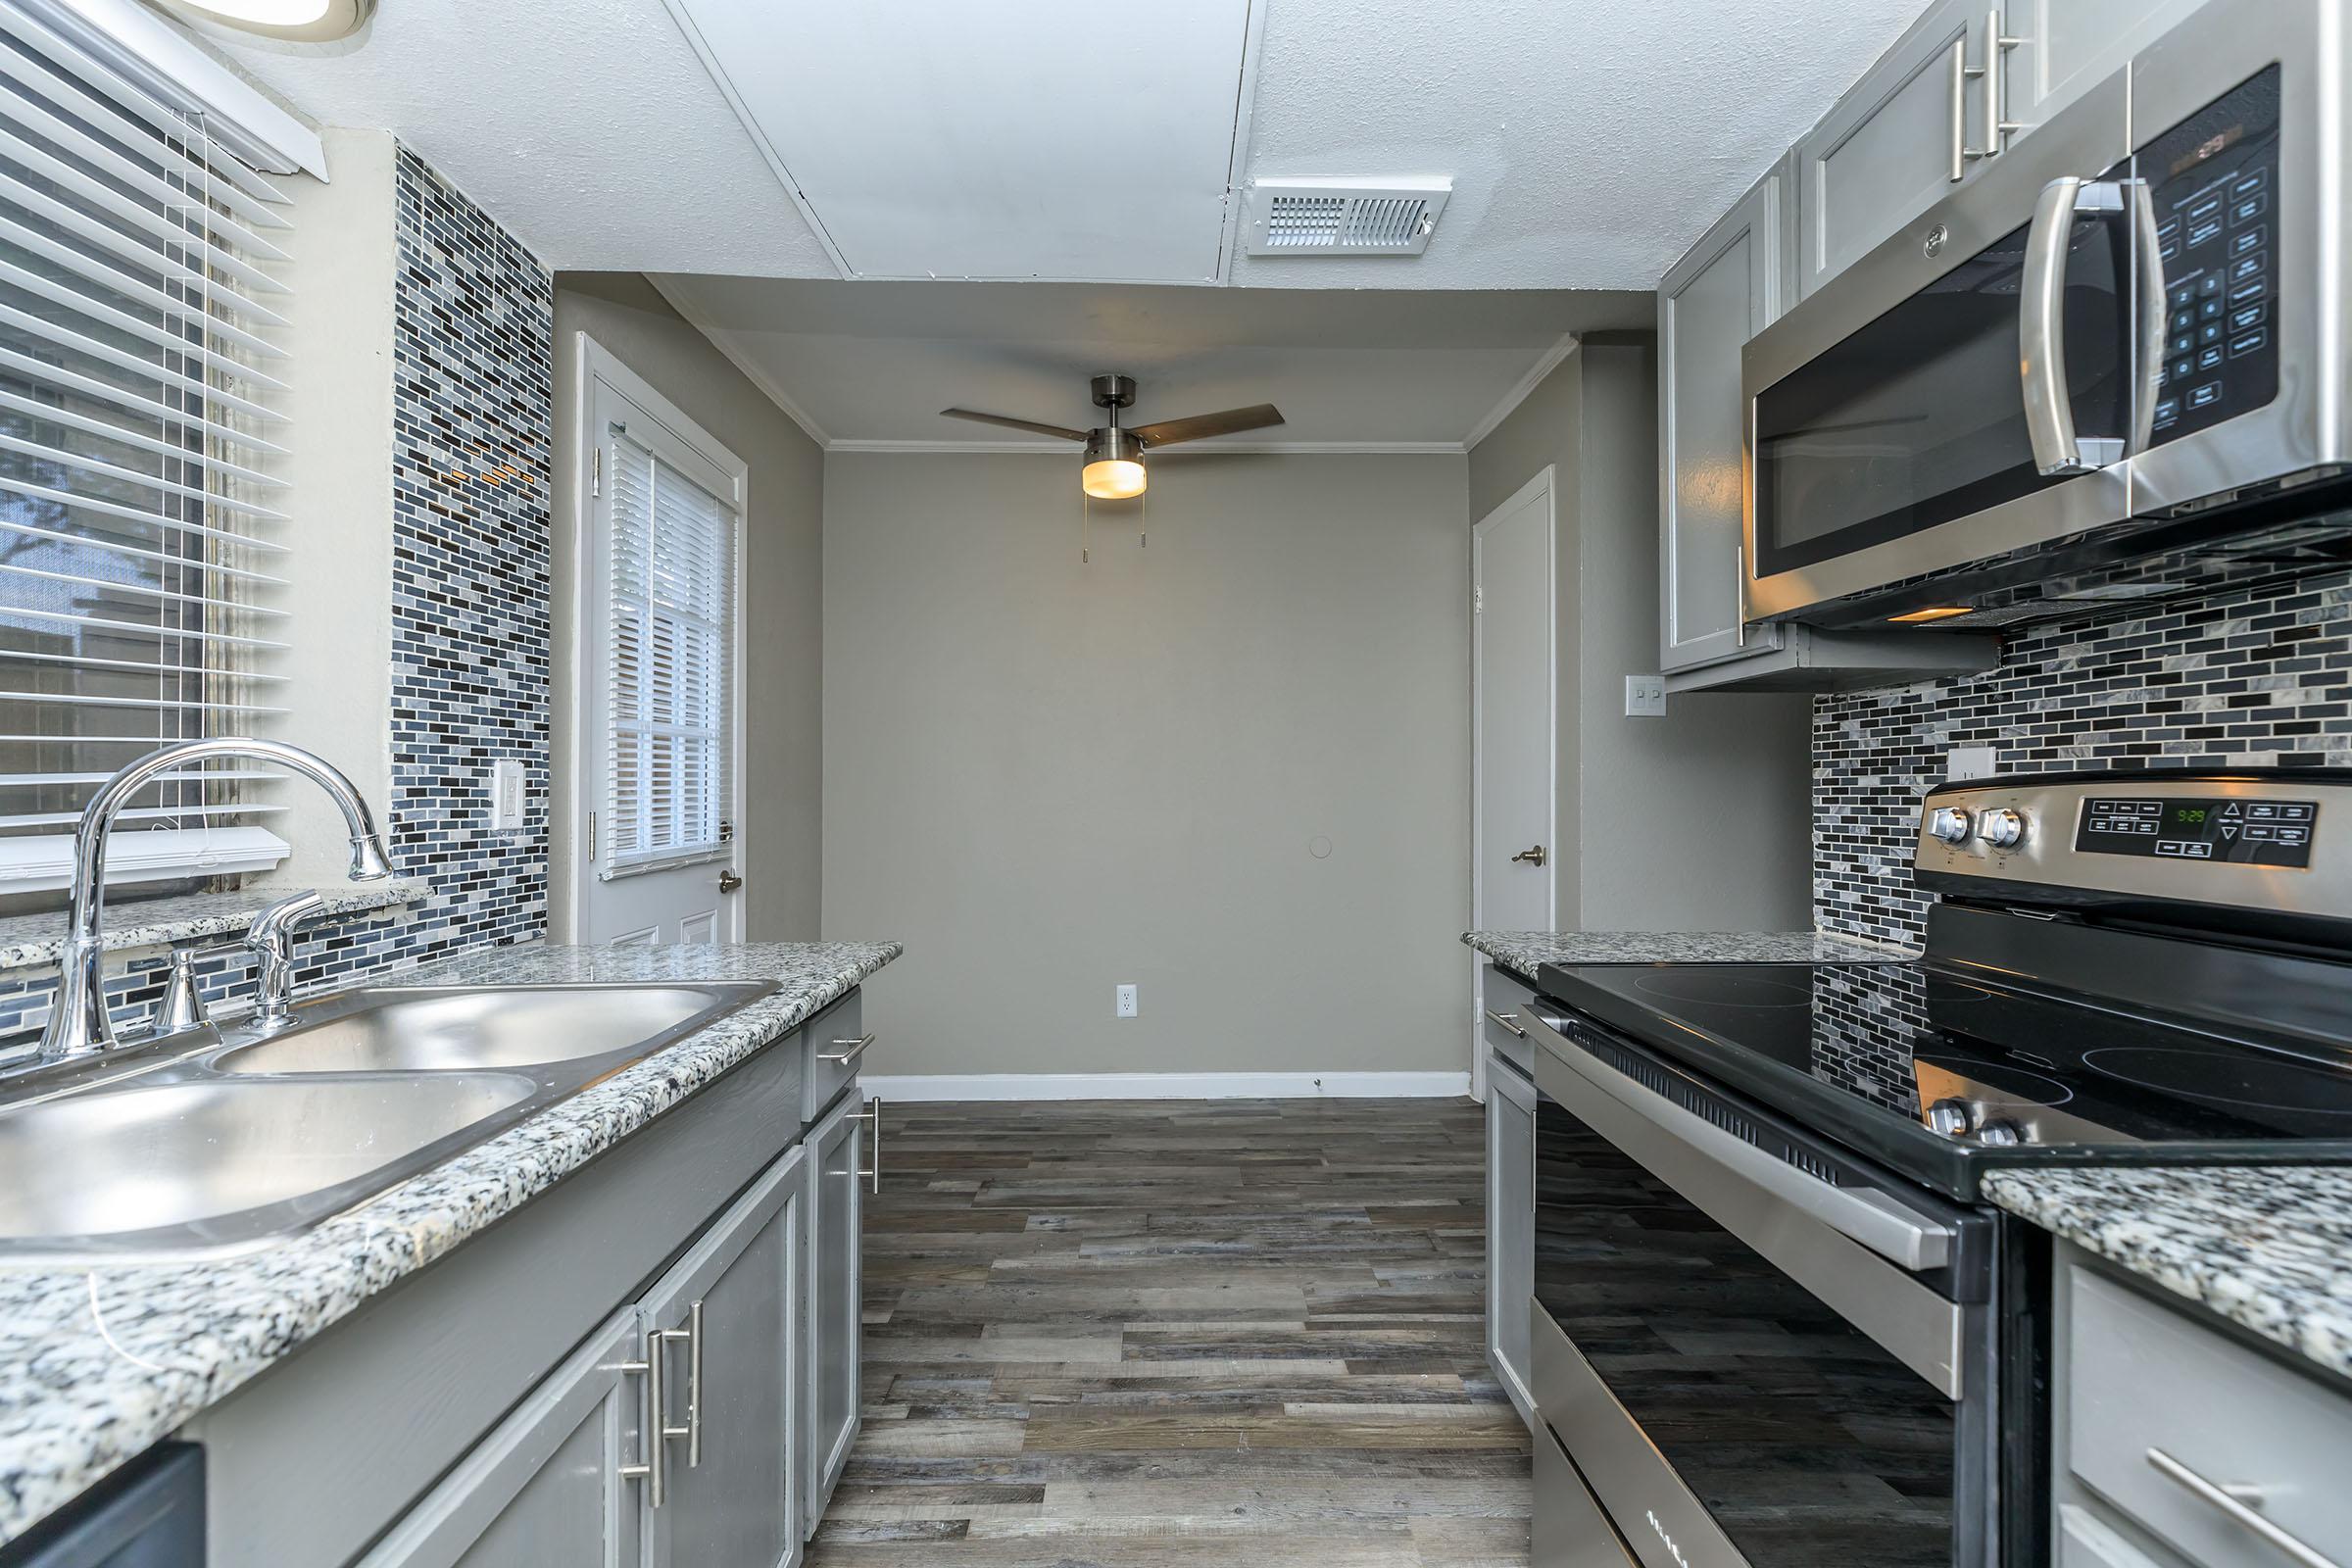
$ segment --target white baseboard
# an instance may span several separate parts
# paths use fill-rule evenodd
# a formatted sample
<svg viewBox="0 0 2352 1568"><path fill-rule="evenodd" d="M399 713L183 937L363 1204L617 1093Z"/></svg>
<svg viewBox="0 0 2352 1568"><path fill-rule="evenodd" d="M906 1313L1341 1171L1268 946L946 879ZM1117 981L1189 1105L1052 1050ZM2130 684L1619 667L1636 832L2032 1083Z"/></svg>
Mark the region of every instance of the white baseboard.
<svg viewBox="0 0 2352 1568"><path fill-rule="evenodd" d="M1469 1094L1469 1074L1465 1071L1337 1071L1331 1072L868 1075L862 1079L863 1094L890 1102L1075 1101L1361 1098L1463 1098Z"/></svg>

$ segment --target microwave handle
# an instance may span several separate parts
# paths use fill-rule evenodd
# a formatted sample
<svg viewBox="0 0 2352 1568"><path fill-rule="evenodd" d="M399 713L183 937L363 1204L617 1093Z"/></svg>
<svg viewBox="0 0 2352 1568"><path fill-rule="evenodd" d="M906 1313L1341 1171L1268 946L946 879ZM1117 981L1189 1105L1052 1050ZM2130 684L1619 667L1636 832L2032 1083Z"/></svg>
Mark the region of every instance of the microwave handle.
<svg viewBox="0 0 2352 1568"><path fill-rule="evenodd" d="M2153 185L2142 177L2126 182L2127 194L2134 213L2132 231L2134 276L2138 277L2138 381L2132 404L2133 421L2130 452L2142 452L2150 446L2165 358L2169 298L2161 255Z"/></svg>
<svg viewBox="0 0 2352 1568"><path fill-rule="evenodd" d="M2085 471L2074 425L2064 359L2064 292L2068 252L2077 199L2083 181L2073 175L2050 180L2037 197L2028 235L2021 281L2020 324L2021 373L2029 435L2037 471L2044 476Z"/></svg>

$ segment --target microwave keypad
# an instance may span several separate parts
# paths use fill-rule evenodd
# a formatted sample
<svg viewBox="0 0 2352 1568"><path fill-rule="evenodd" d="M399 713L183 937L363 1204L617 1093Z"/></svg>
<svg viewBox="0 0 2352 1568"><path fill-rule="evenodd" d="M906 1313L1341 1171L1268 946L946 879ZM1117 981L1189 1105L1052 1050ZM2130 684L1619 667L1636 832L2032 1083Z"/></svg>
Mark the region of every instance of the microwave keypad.
<svg viewBox="0 0 2352 1568"><path fill-rule="evenodd" d="M2157 445L2271 402L2278 389L2276 200L2278 175L2278 70L2274 66L2138 150L2137 171L2153 185L2159 253L2167 288L2168 318L2150 440Z"/></svg>

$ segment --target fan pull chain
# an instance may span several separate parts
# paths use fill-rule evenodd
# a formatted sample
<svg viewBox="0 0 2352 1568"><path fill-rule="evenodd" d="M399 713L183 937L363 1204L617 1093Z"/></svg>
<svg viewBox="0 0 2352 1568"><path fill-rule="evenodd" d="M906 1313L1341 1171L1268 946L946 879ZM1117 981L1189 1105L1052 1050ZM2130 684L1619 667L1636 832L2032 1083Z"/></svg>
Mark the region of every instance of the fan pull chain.
<svg viewBox="0 0 2352 1568"><path fill-rule="evenodd" d="M1139 529L1139 548L1148 548L1149 497L1148 488L1142 499L1142 512Z"/></svg>
<svg viewBox="0 0 2352 1568"><path fill-rule="evenodd" d="M1089 547L1091 535L1091 494L1082 490L1082 565L1090 563L1091 559Z"/></svg>

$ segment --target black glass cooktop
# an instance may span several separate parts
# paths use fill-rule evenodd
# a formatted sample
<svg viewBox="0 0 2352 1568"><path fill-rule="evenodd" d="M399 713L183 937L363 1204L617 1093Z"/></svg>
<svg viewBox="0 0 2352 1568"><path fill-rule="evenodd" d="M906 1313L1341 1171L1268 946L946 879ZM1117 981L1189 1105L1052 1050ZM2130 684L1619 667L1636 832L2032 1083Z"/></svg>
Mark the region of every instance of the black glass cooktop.
<svg viewBox="0 0 2352 1568"><path fill-rule="evenodd" d="M1977 1175L1995 1164L2352 1159L2352 1052L2303 1040L2291 1051L2039 993L2014 990L1966 972L1917 962L1811 965L1675 964L1545 966L1543 993L1568 1005L1564 1033L1598 1025L1710 1075L1798 1121L1958 1198L1974 1197Z"/></svg>

